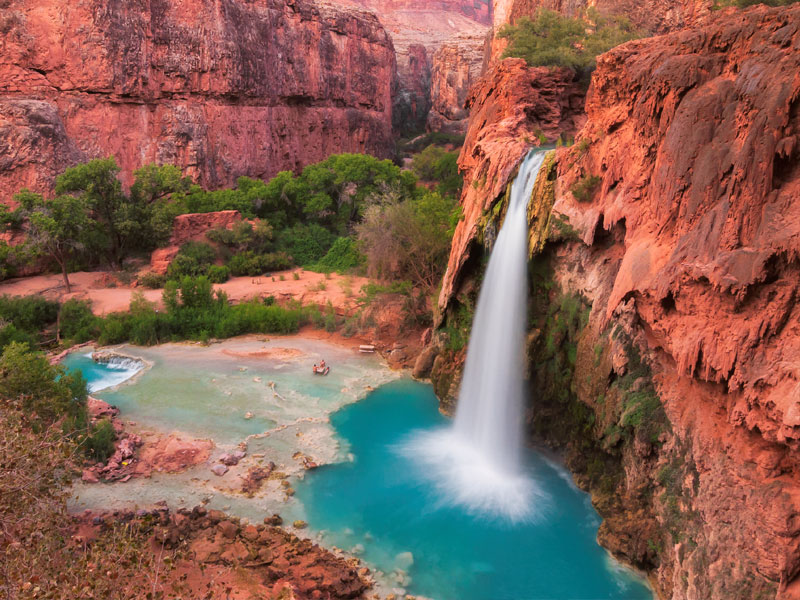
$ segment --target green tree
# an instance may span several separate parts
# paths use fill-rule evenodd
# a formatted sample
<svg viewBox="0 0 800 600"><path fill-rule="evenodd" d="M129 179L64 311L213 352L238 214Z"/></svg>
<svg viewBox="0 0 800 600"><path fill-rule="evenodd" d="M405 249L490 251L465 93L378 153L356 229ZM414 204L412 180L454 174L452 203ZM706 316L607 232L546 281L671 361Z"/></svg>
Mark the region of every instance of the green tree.
<svg viewBox="0 0 800 600"><path fill-rule="evenodd" d="M137 196L128 198L124 195L118 176L120 169L114 157L98 159L69 168L56 179L56 193L73 195L81 199L87 204L92 218L85 237L88 248L104 255L111 266L119 268L126 252L147 242L146 225L149 220L145 203Z"/></svg>
<svg viewBox="0 0 800 600"><path fill-rule="evenodd" d="M49 201L45 202L41 195L24 190L14 197L20 204L21 212L27 219L28 243L35 252L49 256L59 265L67 293L72 292L68 276L68 261L84 248L85 235L90 223L88 204L83 198L66 195L59 196Z"/></svg>
<svg viewBox="0 0 800 600"><path fill-rule="evenodd" d="M9 402L29 415L29 421L49 424L66 416L65 429L73 431L85 428L87 422L86 409L87 390L85 381L79 372L67 374L62 367L51 365L44 353L32 351L27 344L12 342L4 350L0 360L0 401Z"/></svg>
<svg viewBox="0 0 800 600"><path fill-rule="evenodd" d="M334 234L345 235L350 224L359 220L367 200L371 197L383 194L394 188L403 196L413 196L416 192L416 178L412 173L402 170L388 160L381 160L368 155L345 153L331 156L324 161L305 167L299 179L305 188L304 193L301 197L303 214L328 227Z"/></svg>
<svg viewBox="0 0 800 600"><path fill-rule="evenodd" d="M147 204L151 204L159 200L180 192L186 193L190 188L192 183L190 178L183 176L180 169L174 165L164 165L148 164L134 171L134 182L130 189L131 197Z"/></svg>
<svg viewBox="0 0 800 600"><path fill-rule="evenodd" d="M411 169L420 180L431 182L438 182L437 190L444 196L460 196L463 180L458 168L458 152L448 151L441 147L431 144L418 154L413 157Z"/></svg>

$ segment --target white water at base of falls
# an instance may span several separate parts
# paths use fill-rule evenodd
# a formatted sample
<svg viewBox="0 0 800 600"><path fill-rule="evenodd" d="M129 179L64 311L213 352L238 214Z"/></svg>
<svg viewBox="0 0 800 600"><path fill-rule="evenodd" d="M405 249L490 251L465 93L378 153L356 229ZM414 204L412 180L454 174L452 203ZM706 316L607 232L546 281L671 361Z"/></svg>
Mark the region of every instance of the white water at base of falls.
<svg viewBox="0 0 800 600"><path fill-rule="evenodd" d="M422 466L422 475L436 483L444 502L461 505L473 512L501 517L516 521L535 517L533 501L539 495L533 481L524 473L521 463L524 386L524 345L526 321L528 236L527 208L536 178L544 160L545 151L532 150L525 158L512 185L509 204L504 222L492 251L479 296L470 338L455 420L452 426L442 431L414 436L401 449Z"/></svg>

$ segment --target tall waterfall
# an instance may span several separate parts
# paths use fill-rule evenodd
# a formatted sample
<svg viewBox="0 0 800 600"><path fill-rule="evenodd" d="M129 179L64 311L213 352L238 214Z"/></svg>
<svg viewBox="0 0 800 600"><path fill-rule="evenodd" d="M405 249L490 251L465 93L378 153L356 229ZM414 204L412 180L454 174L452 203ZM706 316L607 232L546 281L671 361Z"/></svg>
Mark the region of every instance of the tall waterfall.
<svg viewBox="0 0 800 600"><path fill-rule="evenodd" d="M525 158L513 183L505 219L494 246L481 288L469 343L455 421L449 429L434 434L417 436L404 449L425 464L425 477L431 478L442 491L447 502L463 505L476 512L496 514L516 521L531 516L531 501L535 491L533 484L523 473L520 464L523 402L524 344L526 321L528 230L527 225L527 207L537 175L544 160L545 152L532 150Z"/></svg>
<svg viewBox="0 0 800 600"><path fill-rule="evenodd" d="M512 185L507 214L494 246L481 288L471 333L454 426L457 434L466 440L498 469L510 473L518 472L521 444L521 416L523 399L524 341L526 322L528 235L527 220L527 207L538 172L546 153L533 151L526 156Z"/></svg>

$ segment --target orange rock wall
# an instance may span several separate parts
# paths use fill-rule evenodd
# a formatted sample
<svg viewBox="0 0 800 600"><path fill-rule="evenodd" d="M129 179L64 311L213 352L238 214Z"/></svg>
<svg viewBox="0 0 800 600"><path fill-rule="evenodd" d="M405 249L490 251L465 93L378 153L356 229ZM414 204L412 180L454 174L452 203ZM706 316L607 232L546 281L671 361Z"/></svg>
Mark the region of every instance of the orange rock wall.
<svg viewBox="0 0 800 600"><path fill-rule="evenodd" d="M609 462L619 461L622 479L611 495L591 488L604 521L599 540L619 556L647 570L660 596L677 600L776 598L800 598L800 325L796 299L800 291L800 87L800 8L761 8L718 14L706 25L626 44L600 57L586 101L588 119L572 147L559 150L550 240L544 252L553 268L554 293L585 298L592 310L578 341L572 392L596 417L591 434ZM506 59L495 66L474 90L469 138L460 158L468 183L463 196L465 219L458 226L439 305L442 310L474 283L478 262L470 260L478 223L502 192L527 144L520 140L540 121L530 117L528 76L537 71ZM624 333L646 361L668 424L656 441L636 438L624 444L612 435L628 405L613 381L627 372L631 352L611 332ZM600 177L598 186L583 202L574 198L573 186L591 176ZM567 222L572 234L554 231L556 220ZM579 479L585 476L586 464L578 467Z"/></svg>

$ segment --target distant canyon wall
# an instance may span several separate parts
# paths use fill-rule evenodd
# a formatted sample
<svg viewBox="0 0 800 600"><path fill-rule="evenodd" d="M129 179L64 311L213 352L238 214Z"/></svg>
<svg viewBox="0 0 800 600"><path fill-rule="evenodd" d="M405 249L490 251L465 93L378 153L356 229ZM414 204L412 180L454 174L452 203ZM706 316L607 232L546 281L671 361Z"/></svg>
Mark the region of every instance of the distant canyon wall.
<svg viewBox="0 0 800 600"><path fill-rule="evenodd" d="M341 0L374 11L392 39L397 55L398 74L393 113L395 131L400 135L428 130L465 133L467 123L463 102L470 87L482 72L485 39L492 22L492 0Z"/></svg>
<svg viewBox="0 0 800 600"><path fill-rule="evenodd" d="M207 187L228 186L240 175L267 178L281 170L296 169L340 151L366 152L387 158L394 149L391 121L395 55L391 39L373 14L350 7L344 9L303 0L183 0L89 0L78 3L61 0L5 0L0 9L0 199L5 202L23 185L38 191L49 190L58 171L80 160L113 154L121 165L124 182L130 183L132 170L148 162L175 163Z"/></svg>

